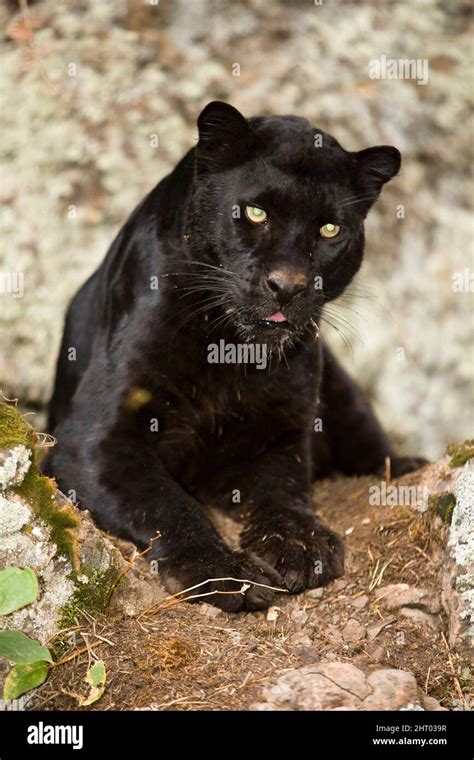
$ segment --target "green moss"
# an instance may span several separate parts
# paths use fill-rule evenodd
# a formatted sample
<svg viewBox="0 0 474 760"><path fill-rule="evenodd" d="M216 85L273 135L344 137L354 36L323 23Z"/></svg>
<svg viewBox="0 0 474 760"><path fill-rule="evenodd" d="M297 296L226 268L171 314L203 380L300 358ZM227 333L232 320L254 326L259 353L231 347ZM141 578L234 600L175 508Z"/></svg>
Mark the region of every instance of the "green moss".
<svg viewBox="0 0 474 760"><path fill-rule="evenodd" d="M455 495L449 492L445 492L439 495L433 495L429 497L428 503L429 507L446 523L450 525L453 512L456 501Z"/></svg>
<svg viewBox="0 0 474 760"><path fill-rule="evenodd" d="M469 439L460 444L450 444L447 448L447 452L451 457L449 464L451 468L459 467L463 465L472 458L474 458L474 439Z"/></svg>
<svg viewBox="0 0 474 760"><path fill-rule="evenodd" d="M83 622L91 622L86 617L85 612L96 617L105 616L108 611L110 595L120 571L114 565L104 571L99 571L91 567L82 565L80 574L75 571L70 576L75 586L75 590L71 598L61 609L58 621L58 629L65 632L58 635L50 649L53 655L54 660L59 660L65 653L71 649L71 633L70 629ZM88 579L87 584L78 580L79 575L85 575ZM117 585L121 583L121 579Z"/></svg>
<svg viewBox="0 0 474 760"><path fill-rule="evenodd" d="M49 527L51 540L56 544L58 553L67 557L75 569L79 570L79 556L78 545L75 530L79 524L79 520L70 506L59 506L55 497L56 491L56 485L54 481L40 474L36 459L35 447L38 441L38 436L35 430L24 419L16 407L0 402L0 447L22 444L28 447L32 453L32 461L29 469L22 483L13 490L29 504L37 516L41 518Z"/></svg>
<svg viewBox="0 0 474 760"><path fill-rule="evenodd" d="M0 448L10 447L15 445L22 444L33 450L38 440L38 436L35 430L26 421L15 406L9 405L0 401Z"/></svg>
<svg viewBox="0 0 474 760"><path fill-rule="evenodd" d="M29 503L34 511L50 528L50 538L56 544L58 553L67 557L75 570L79 570L79 546L75 531L80 521L70 506L59 506L55 498L56 488L54 480L40 475L35 467L31 467L22 484L14 490Z"/></svg>
<svg viewBox="0 0 474 760"><path fill-rule="evenodd" d="M60 629L72 627L81 619L83 609L92 614L106 614L108 610L110 595L120 571L113 565L106 570L100 571L94 568L82 565L80 574L73 572L71 577L75 585L74 594L62 609L59 622ZM89 581L83 582L78 580L78 575L85 575Z"/></svg>

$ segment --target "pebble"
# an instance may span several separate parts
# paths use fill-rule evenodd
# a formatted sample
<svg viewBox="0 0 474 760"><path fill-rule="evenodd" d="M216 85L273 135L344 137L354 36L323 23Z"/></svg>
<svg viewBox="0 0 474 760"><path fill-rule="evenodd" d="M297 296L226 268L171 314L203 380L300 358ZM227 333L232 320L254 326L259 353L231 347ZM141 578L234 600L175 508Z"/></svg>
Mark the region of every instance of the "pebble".
<svg viewBox="0 0 474 760"><path fill-rule="evenodd" d="M200 604L198 608L200 613L204 616L213 619L221 615L223 611L220 608L204 603Z"/></svg>
<svg viewBox="0 0 474 760"><path fill-rule="evenodd" d="M275 606L271 606L268 610L266 616L266 617L267 622L274 622L277 620L280 613L280 608Z"/></svg>
<svg viewBox="0 0 474 760"><path fill-rule="evenodd" d="M411 620L415 624L420 625L424 625L435 630L439 630L441 626L438 616L435 616L427 613L420 609L406 607L402 607L399 611L400 615Z"/></svg>
<svg viewBox="0 0 474 760"><path fill-rule="evenodd" d="M361 596L353 598L350 602L353 607L357 609L363 609L367 604L370 598L366 595L361 595Z"/></svg>
<svg viewBox="0 0 474 760"><path fill-rule="evenodd" d="M318 588L312 589L306 592L306 597L313 600L321 599L324 594L324 590L323 586Z"/></svg>
<svg viewBox="0 0 474 760"><path fill-rule="evenodd" d="M308 647L312 647L312 641L310 637L306 634L302 633L297 633L291 637L290 641L292 646Z"/></svg>
<svg viewBox="0 0 474 760"><path fill-rule="evenodd" d="M308 619L308 615L306 611L302 609L296 609L292 611L290 616L292 621L298 625L302 626L306 623Z"/></svg>
<svg viewBox="0 0 474 760"><path fill-rule="evenodd" d="M349 619L345 625L342 631L342 635L345 641L349 642L353 642L363 640L366 636L366 630L357 620L353 619Z"/></svg>

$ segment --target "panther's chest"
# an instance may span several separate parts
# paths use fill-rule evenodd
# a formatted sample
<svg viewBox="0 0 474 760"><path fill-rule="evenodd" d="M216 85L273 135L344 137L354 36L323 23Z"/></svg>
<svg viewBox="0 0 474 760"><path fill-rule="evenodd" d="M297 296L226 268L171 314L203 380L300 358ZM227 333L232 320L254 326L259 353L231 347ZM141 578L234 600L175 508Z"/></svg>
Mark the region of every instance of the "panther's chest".
<svg viewBox="0 0 474 760"><path fill-rule="evenodd" d="M189 474L190 479L212 463L214 468L227 467L230 462L254 459L273 441L288 430L304 428L311 417L310 408L310 392L307 397L296 396L287 388L267 386L260 381L260 387L256 388L250 384L225 384L204 388L197 383L181 388L181 393L167 403L164 424L157 442L160 453L170 471Z"/></svg>

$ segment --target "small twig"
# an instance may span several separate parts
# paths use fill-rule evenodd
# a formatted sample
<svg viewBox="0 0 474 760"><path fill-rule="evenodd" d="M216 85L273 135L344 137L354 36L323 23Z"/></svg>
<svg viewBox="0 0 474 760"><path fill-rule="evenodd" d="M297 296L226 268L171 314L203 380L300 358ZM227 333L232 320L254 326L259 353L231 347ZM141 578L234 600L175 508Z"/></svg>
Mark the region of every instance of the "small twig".
<svg viewBox="0 0 474 760"><path fill-rule="evenodd" d="M417 546L412 547L425 558L429 563L433 565L435 564L431 558L419 547Z"/></svg>
<svg viewBox="0 0 474 760"><path fill-rule="evenodd" d="M105 642L101 641L97 641L84 647L79 650L77 650L58 661L50 664L50 668L56 667L65 663L86 652L95 647L102 645Z"/></svg>
<svg viewBox="0 0 474 760"><path fill-rule="evenodd" d="M461 688L459 680L456 673L450 648L443 631L441 633L442 639L447 651L449 663L454 684L455 688L462 703L464 707L466 707L466 703L464 695Z"/></svg>
<svg viewBox="0 0 474 760"><path fill-rule="evenodd" d="M14 398L10 399L4 394L3 389L0 389L0 394L2 398L5 402L13 404L16 408L18 405L18 398Z"/></svg>
<svg viewBox="0 0 474 760"><path fill-rule="evenodd" d="M381 582L386 569L391 563L394 559L390 559L381 567L380 572L378 569L379 565L379 561L378 559L372 576L372 579L369 586L369 590L371 591L378 586Z"/></svg>
<svg viewBox="0 0 474 760"><path fill-rule="evenodd" d="M50 448L55 446L57 442L56 438L50 434L46 433L38 432L37 434L39 440L37 444L37 448ZM26 417L28 413L24 415Z"/></svg>
<svg viewBox="0 0 474 760"><path fill-rule="evenodd" d="M287 589L272 586L244 579L239 579L232 577L223 577L219 578L210 578L167 597L145 609L137 618L138 620L150 612L154 614L162 610L188 600L204 597L215 594L234 594L236 593L243 594L251 585L270 589L279 592L288 593ZM216 590L184 597L182 596L187 593L203 586L209 582L232 581L243 584L240 589L233 591L222 591Z"/></svg>
<svg viewBox="0 0 474 760"><path fill-rule="evenodd" d="M431 663L428 668L427 674L425 682L425 686L424 688L426 695L428 692L428 687L431 669Z"/></svg>
<svg viewBox="0 0 474 760"><path fill-rule="evenodd" d="M110 606L112 596L115 590L119 583L122 579L130 570L133 566L137 559L144 556L151 551L152 547L152 543L160 538L160 534L157 530L157 535L150 540L150 546L141 552L135 552L132 556L130 560L128 560L127 565L123 570L119 572L112 585L109 591L107 602L107 612Z"/></svg>
<svg viewBox="0 0 474 760"><path fill-rule="evenodd" d="M194 599L203 598L216 594L221 595L232 595L237 593L243 595L250 585L244 583L239 590L231 591L226 591L214 590L209 592L205 592L180 598L171 599L167 604L161 603L158 606L155 610L156 613L170 608L185 601L189 601Z"/></svg>
<svg viewBox="0 0 474 760"><path fill-rule="evenodd" d="M97 637L96 638L112 646L115 646L115 643L112 641L96 633L93 634Z"/></svg>

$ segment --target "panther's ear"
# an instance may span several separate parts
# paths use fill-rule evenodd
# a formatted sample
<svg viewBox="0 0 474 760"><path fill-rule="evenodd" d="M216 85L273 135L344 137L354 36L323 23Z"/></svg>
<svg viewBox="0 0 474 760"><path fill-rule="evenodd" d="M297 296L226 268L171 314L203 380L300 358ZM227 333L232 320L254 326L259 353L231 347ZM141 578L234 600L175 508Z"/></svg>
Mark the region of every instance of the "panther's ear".
<svg viewBox="0 0 474 760"><path fill-rule="evenodd" d="M239 111L229 104L219 101L213 101L206 106L199 116L197 121L199 133L199 141L197 147L198 166L203 169L214 170L230 166L242 160L250 145L251 135L248 122Z"/></svg>
<svg viewBox="0 0 474 760"><path fill-rule="evenodd" d="M368 190L378 194L382 188L383 185L397 174L400 168L401 162L401 156L399 151L395 147L382 145L370 148L355 153L355 157L359 168L359 177Z"/></svg>

